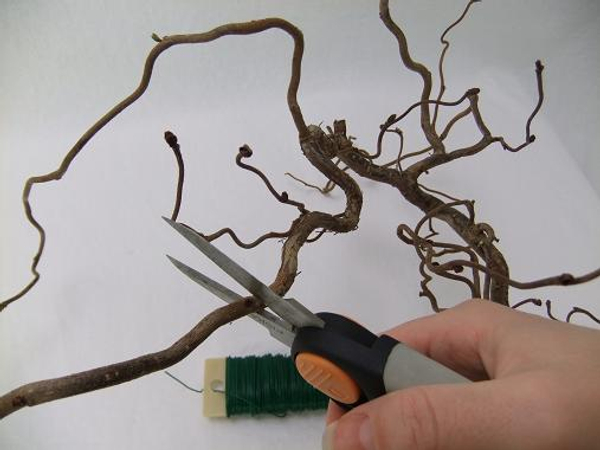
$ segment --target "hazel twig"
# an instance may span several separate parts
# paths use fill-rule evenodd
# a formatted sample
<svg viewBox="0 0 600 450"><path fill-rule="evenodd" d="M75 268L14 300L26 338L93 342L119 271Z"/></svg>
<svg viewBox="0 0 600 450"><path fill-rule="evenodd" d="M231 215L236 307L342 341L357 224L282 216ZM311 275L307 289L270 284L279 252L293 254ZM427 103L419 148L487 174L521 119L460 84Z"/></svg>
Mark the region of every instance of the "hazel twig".
<svg viewBox="0 0 600 450"><path fill-rule="evenodd" d="M170 131L166 131L164 135L165 140L173 152L176 158L178 169L177 185L176 194L176 198L172 214L171 215L171 220L176 221L178 216L181 205L184 183L185 171L185 167L177 137Z"/></svg>

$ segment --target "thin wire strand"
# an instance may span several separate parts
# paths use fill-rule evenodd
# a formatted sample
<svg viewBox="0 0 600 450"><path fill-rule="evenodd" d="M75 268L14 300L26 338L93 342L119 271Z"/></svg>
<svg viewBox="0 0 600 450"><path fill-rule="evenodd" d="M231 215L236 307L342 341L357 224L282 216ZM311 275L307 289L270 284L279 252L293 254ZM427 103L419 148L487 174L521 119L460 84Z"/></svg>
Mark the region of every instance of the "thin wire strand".
<svg viewBox="0 0 600 450"><path fill-rule="evenodd" d="M164 371L164 373L181 385L191 391L198 393L203 393L203 389L198 390L198 389L193 388L169 372L168 371Z"/></svg>

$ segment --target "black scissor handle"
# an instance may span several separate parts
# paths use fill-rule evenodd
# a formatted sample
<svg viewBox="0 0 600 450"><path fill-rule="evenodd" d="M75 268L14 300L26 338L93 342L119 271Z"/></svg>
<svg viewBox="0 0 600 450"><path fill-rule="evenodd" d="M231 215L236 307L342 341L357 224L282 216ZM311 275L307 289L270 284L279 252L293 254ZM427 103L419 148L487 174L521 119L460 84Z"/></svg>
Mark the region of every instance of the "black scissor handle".
<svg viewBox="0 0 600 450"><path fill-rule="evenodd" d="M386 393L384 381L384 371L389 354L399 342L388 336L377 336L354 321L333 313L318 313L317 315L326 322L324 328L308 327L299 329L291 348L292 357L300 373L305 380L347 409L352 408Z"/></svg>

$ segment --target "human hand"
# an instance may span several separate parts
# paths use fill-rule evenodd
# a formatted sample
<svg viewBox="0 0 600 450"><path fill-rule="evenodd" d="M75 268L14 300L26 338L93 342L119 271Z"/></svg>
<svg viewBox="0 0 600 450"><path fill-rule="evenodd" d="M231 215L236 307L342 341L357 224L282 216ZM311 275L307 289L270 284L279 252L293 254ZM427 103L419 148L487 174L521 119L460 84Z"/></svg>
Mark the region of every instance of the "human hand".
<svg viewBox="0 0 600 450"><path fill-rule="evenodd" d="M421 386L390 393L345 413L335 404L330 403L323 443L324 450L378 450L409 449L429 450L514 449L600 449L600 331L553 321L480 300L471 300L439 314L406 323L386 333L478 383Z"/></svg>

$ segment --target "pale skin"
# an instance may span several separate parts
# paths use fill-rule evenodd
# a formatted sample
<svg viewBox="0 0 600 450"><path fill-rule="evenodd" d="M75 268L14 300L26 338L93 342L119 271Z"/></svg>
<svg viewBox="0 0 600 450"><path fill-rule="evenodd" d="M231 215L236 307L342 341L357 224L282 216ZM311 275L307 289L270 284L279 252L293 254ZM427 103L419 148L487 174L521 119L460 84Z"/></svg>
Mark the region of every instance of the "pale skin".
<svg viewBox="0 0 600 450"><path fill-rule="evenodd" d="M406 323L386 333L477 382L463 385L438 385L413 388L389 394L344 414L334 403L329 408L322 448L329 450L392 450L399 449L442 450L511 449L524 450L585 449L600 448L600 330L557 322L479 300L470 300L439 314Z"/></svg>

